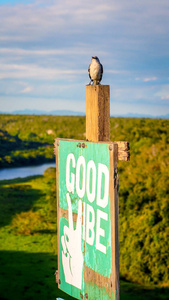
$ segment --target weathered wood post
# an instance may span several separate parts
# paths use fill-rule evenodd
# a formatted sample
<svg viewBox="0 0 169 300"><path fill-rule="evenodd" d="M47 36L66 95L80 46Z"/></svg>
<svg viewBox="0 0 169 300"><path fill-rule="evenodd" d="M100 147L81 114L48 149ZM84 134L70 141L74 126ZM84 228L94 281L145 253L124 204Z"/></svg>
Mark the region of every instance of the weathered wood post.
<svg viewBox="0 0 169 300"><path fill-rule="evenodd" d="M118 173L117 164L118 160L129 160L129 144L126 142L114 142L110 141L110 87L107 85L86 85L86 141L60 139L56 139L55 146L57 177L57 181L58 243L58 272L56 272L56 279L58 287L70 295L78 299L82 299L119 300L119 253L118 230Z"/></svg>
<svg viewBox="0 0 169 300"><path fill-rule="evenodd" d="M87 85L86 88L86 140L91 141L97 142L100 141L110 141L110 86L108 85Z"/></svg>
<svg viewBox="0 0 169 300"><path fill-rule="evenodd" d="M86 88L86 139L93 142L103 141L110 142L110 85L87 85ZM109 186L111 198L111 230L112 252L112 262L105 262L112 264L112 272L110 280L103 278L102 286L108 284L109 286L110 295L114 295L115 299L119 300L119 252L118 229L118 186L117 171L118 149L117 144L109 145L109 151L115 150L112 153L113 155L110 154L110 162L114 170L114 176L111 176L110 181L110 186ZM97 278L95 275L92 279L94 284L98 285ZM114 146L114 149L111 148Z"/></svg>

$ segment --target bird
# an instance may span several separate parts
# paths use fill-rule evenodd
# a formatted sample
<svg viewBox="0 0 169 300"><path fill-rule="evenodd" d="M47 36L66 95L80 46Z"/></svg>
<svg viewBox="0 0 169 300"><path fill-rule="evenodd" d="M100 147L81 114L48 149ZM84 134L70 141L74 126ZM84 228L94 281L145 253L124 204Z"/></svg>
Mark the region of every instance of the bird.
<svg viewBox="0 0 169 300"><path fill-rule="evenodd" d="M99 85L102 79L103 71L103 67L101 63L100 62L99 58L96 56L92 56L92 61L90 65L89 66L88 70L90 81L89 86L92 82L95 85Z"/></svg>

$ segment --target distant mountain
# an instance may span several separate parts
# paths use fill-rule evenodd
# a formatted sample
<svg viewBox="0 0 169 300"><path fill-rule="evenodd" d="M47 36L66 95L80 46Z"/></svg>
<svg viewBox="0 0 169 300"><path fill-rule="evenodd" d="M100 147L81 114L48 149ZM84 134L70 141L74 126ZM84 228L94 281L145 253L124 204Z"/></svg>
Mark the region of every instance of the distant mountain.
<svg viewBox="0 0 169 300"><path fill-rule="evenodd" d="M118 117L131 118L150 118L157 119L155 118L160 119L169 119L169 114L156 116L145 114L129 113L128 114L122 115L114 115L114 117Z"/></svg>
<svg viewBox="0 0 169 300"><path fill-rule="evenodd" d="M33 110L25 109L23 110L18 110L8 113L10 112L0 112L0 114L11 114L18 115L16 114L27 115L58 115L75 116L85 116L85 113L81 112L79 112L68 110L57 110L51 111L47 112L49 111L37 110Z"/></svg>
<svg viewBox="0 0 169 300"><path fill-rule="evenodd" d="M0 114L5 114L24 115L46 115L69 116L83 116L87 115L83 112L67 110L57 110L51 111L35 110L23 109L25 110L18 110L8 113L10 112L0 112ZM156 116L146 114L129 113L124 115L119 114L111 115L111 117L116 117L133 118L150 118L165 119L169 119L169 114Z"/></svg>

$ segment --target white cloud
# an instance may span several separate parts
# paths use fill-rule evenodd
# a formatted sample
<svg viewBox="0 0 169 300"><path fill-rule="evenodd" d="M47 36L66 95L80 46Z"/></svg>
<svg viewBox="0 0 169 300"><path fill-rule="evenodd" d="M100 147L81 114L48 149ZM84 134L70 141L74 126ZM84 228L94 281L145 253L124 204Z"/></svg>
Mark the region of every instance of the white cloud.
<svg viewBox="0 0 169 300"><path fill-rule="evenodd" d="M48 96L60 99L85 99L85 90L81 90L88 80L87 69L93 54L100 57L104 70L102 84L111 84L111 96L114 102L120 101L133 107L140 102L147 107L147 103L155 104L159 99L164 100L169 95L169 91L162 88L159 84L168 77L168 67L166 63L169 59L168 49L169 45L169 2L165 0L154 0L130 1L122 0L118 2L114 0L85 0L64 0L60 1L52 0L36 0L28 4L0 5L0 78L3 83L0 87L2 95L30 97L39 97L44 95L45 100ZM23 80L27 83L22 86L18 83ZM152 80L153 85L150 86Z"/></svg>
<svg viewBox="0 0 169 300"><path fill-rule="evenodd" d="M112 70L107 69L106 72L106 73L113 74L119 74L126 73L126 71Z"/></svg>
<svg viewBox="0 0 169 300"><path fill-rule="evenodd" d="M157 80L157 77L147 77L143 79L144 82L155 81Z"/></svg>
<svg viewBox="0 0 169 300"><path fill-rule="evenodd" d="M24 79L24 78L44 80L61 79L65 78L69 79L73 77L71 76L77 77L80 75L86 74L86 70L66 69L65 69L49 68L42 67L38 65L34 64L26 64L22 65L16 64L0 64L0 79Z"/></svg>
<svg viewBox="0 0 169 300"><path fill-rule="evenodd" d="M155 77L144 77L146 78L136 77L135 79L136 81L140 81L147 82L156 81L157 79L157 77L153 76Z"/></svg>
<svg viewBox="0 0 169 300"><path fill-rule="evenodd" d="M159 89L156 94L156 95L159 99L164 100L160 103L167 103L169 99L169 84L161 84L159 87Z"/></svg>
<svg viewBox="0 0 169 300"><path fill-rule="evenodd" d="M162 95L161 100L169 100L169 93L168 95L163 96Z"/></svg>
<svg viewBox="0 0 169 300"><path fill-rule="evenodd" d="M47 48L42 49L42 48L37 49L33 49L13 48L0 48L0 54L4 56L8 56L8 59L10 59L9 55L20 57L20 58L24 57L36 56L34 57L41 56L49 56L47 57L56 56L72 56L70 55L78 56L76 55L81 56L88 55L90 58L91 53L91 49L88 48L83 45L78 45L80 46L71 47L56 49L45 49ZM98 50L100 51L98 51L100 55L104 55L108 54L104 51Z"/></svg>
<svg viewBox="0 0 169 300"><path fill-rule="evenodd" d="M29 87L25 87L20 93L26 94L31 92L33 90L32 87L28 86Z"/></svg>
<svg viewBox="0 0 169 300"><path fill-rule="evenodd" d="M0 15L1 22L0 33L0 39L3 41L21 41L19 42L40 40L44 37L56 36L58 33L61 39L61 35L83 32L82 30L90 28L92 25L92 30L97 28L98 21L100 25L105 22L110 15L115 9L116 5L107 0L104 4L101 0L91 2L88 0L84 1L74 0L71 1L67 0L54 2L49 0L48 5L43 6L39 1L37 2L25 5L5 6L1 6Z"/></svg>

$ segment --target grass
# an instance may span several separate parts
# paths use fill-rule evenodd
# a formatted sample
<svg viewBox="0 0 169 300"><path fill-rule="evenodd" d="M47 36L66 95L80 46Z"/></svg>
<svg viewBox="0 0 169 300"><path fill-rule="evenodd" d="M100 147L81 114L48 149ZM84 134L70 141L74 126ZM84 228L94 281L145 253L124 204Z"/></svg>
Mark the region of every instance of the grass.
<svg viewBox="0 0 169 300"><path fill-rule="evenodd" d="M57 290L54 273L57 268L57 258L56 253L57 249L56 226L56 220L50 220L51 216L47 213L50 209L46 199L46 195L45 191L47 188L41 176L31 178L6 181L1 181L0 188L0 275L0 299L54 299L58 296L62 297L63 293Z"/></svg>
<svg viewBox="0 0 169 300"><path fill-rule="evenodd" d="M57 289L54 273L57 268L57 260L56 211L48 199L48 192L50 188L49 179L42 176L36 176L28 178L2 181L0 183L0 300L18 299L31 300L43 299L54 300L58 297L65 299L74 299ZM169 288L146 287L121 280L121 300L160 299L169 299Z"/></svg>

